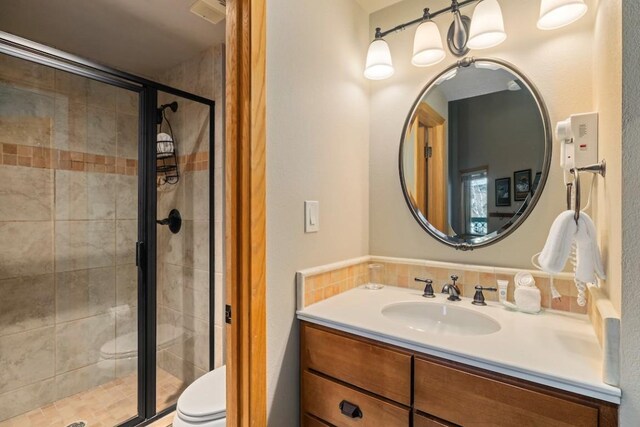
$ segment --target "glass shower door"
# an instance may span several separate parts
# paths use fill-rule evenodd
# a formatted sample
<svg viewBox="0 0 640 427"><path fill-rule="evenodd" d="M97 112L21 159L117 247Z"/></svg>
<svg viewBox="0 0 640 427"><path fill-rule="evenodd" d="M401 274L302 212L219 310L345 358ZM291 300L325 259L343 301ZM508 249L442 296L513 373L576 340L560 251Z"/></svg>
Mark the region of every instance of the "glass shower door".
<svg viewBox="0 0 640 427"><path fill-rule="evenodd" d="M161 411L176 403L182 391L194 381L214 367L210 364L212 343L211 334L213 327L211 320L211 264L210 201L211 181L209 172L210 136L210 109L208 105L160 91L158 95L158 105L162 112L162 121L158 126L159 141L173 141L174 157L170 156L169 145L158 142L157 204L158 219L168 218L171 212L179 212L181 220L180 230L159 224L157 230L157 361L156 410Z"/></svg>
<svg viewBox="0 0 640 427"><path fill-rule="evenodd" d="M138 237L138 143L139 93L0 53L0 241L4 242L0 251L0 425L32 425L41 419L65 425L84 420L88 425L116 425L138 415L138 280L135 262L135 243Z"/></svg>

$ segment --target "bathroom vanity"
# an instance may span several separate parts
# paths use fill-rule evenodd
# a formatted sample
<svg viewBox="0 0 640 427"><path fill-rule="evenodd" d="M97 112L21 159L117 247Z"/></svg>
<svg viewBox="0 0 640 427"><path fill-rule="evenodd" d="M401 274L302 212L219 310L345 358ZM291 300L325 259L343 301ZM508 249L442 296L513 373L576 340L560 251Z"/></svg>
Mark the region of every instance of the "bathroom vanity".
<svg viewBox="0 0 640 427"><path fill-rule="evenodd" d="M421 299L419 291L389 287L379 291L369 291L362 288L353 289L299 311L301 342L301 416L303 426L452 426L456 425L618 426L617 405L620 395L618 389L602 383L599 378L597 343L584 318L550 311L537 316L511 312L491 302L487 307L474 308L467 297L456 303L448 302L441 294L434 302ZM388 314L400 303L403 312L411 312L410 304L427 309L435 307L445 316L468 312L470 318L457 323L442 317L430 326L428 322L417 325L410 314L401 319ZM492 318L499 326L499 330L479 329L465 331L465 321L473 328L474 316Z"/></svg>

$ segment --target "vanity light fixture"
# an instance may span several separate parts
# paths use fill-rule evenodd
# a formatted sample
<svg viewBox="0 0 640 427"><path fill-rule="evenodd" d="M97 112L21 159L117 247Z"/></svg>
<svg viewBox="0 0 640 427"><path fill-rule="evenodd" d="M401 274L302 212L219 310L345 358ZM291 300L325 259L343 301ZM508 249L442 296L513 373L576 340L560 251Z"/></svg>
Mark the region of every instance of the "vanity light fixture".
<svg viewBox="0 0 640 427"><path fill-rule="evenodd" d="M366 66L364 74L367 79L374 80L382 80L391 77L394 73L390 50L387 42L376 34L376 39L370 43L367 55Z"/></svg>
<svg viewBox="0 0 640 427"><path fill-rule="evenodd" d="M365 77L372 80L381 80L393 76L393 69L390 50L384 37L392 33L401 31L418 24L414 39L414 47L412 59L412 65L423 67L434 65L440 62L446 57L440 32L433 18L446 13L452 13L453 19L448 31L447 40L448 48L454 55L461 57L469 53L470 29L478 27L475 31L476 49L492 47L503 41L506 37L500 8L496 0L452 0L449 7L430 13L429 8L425 8L421 17L409 22L401 24L387 31L376 28L375 37L369 47L366 63ZM472 20L460 13L460 8L476 3L480 3L479 8L485 1L488 5L481 7L478 17L479 25L473 26Z"/></svg>
<svg viewBox="0 0 640 427"><path fill-rule="evenodd" d="M446 55L437 25L431 20L427 20L419 25L416 31L414 42L414 47L412 61L413 66L424 67L434 65L442 61Z"/></svg>
<svg viewBox="0 0 640 427"><path fill-rule="evenodd" d="M563 27L576 21L586 13L588 8L583 0L541 0L540 15L537 25L538 28L544 30L551 30Z"/></svg>
<svg viewBox="0 0 640 427"><path fill-rule="evenodd" d="M475 8L471 22L469 38L467 44L468 48L473 49L484 49L494 47L500 44L506 40L507 36L505 31L501 8L497 0L483 0Z"/></svg>
<svg viewBox="0 0 640 427"><path fill-rule="evenodd" d="M451 13L454 18L447 33L447 45L451 53L458 57L463 57L472 49L476 50L496 47L507 39L501 7L498 0L451 0L450 6L431 13L428 7L423 10L423 15L416 19L396 26L386 31L376 27L375 36L369 47L364 75L369 80L381 80L391 77L394 72L389 44L383 39L389 34L402 31L414 25L418 25L414 38L412 64L419 67L431 66L439 63L446 57L440 32L433 19L442 14ZM584 0L541 0L540 16L537 27L544 30L559 28L575 21L586 13L587 7ZM477 3L472 19L461 14L461 9Z"/></svg>

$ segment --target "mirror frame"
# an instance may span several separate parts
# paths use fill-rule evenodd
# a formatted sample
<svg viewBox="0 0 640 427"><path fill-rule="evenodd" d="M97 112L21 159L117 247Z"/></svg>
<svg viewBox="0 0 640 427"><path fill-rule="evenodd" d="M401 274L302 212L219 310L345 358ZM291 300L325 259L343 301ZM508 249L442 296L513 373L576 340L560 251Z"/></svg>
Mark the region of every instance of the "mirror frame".
<svg viewBox="0 0 640 427"><path fill-rule="evenodd" d="M457 250L469 251L494 244L504 239L520 227L536 206L544 190L549 173L552 155L553 141L552 142L551 124L548 111L543 99L536 87L528 78L513 65L503 60L492 58L481 58L467 57L449 66L429 81L427 85L423 88L410 110L402 130L398 158L400 183L405 201L414 218L426 232L440 242ZM523 204L519 211L509 220L511 225L509 227L496 230L485 236L477 238L470 242L447 235L430 224L419 210L412 203L406 187L403 160L403 150L407 131L419 104L440 77L456 68L468 67L477 62L489 62L501 66L519 78L526 86L536 101L543 123L545 139L544 155L541 178L536 191L526 206Z"/></svg>

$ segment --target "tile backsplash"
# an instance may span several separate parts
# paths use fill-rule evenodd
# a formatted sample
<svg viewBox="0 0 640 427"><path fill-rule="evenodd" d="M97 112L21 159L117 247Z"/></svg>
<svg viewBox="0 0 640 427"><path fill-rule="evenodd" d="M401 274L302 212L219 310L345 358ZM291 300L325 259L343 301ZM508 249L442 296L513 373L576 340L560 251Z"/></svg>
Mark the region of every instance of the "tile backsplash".
<svg viewBox="0 0 640 427"><path fill-rule="evenodd" d="M521 270L515 269L440 262L422 260L368 256L304 270L297 273L298 309L300 309L369 282L369 264L380 264L384 267L381 276L382 284L422 290L425 284L413 280L417 277L431 279L437 293L445 283L450 283L452 274L458 276L458 284L464 297L473 297L474 287L478 285L495 287L497 280L509 280L508 299L513 301L514 275ZM561 273L553 278L555 287L562 295L562 299L551 299L550 276L542 271L528 270L534 277L542 295L542 307L581 314L586 314L588 305L583 307L577 305L577 290L569 273ZM485 292L485 296L488 301L497 301L498 297L496 292Z"/></svg>

